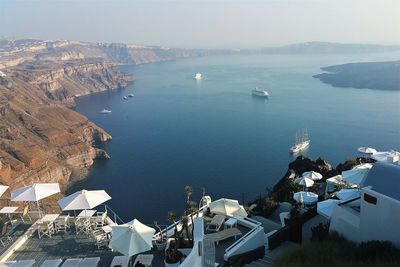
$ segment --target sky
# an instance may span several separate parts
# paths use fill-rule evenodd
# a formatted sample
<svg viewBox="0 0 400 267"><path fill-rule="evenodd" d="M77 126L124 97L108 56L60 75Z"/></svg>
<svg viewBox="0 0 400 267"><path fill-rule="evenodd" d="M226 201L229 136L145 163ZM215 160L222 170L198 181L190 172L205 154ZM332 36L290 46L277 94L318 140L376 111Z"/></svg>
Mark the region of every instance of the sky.
<svg viewBox="0 0 400 267"><path fill-rule="evenodd" d="M191 48L253 48L311 41L354 43L400 44L400 0L394 0L191 0L61 0L0 0L0 36L12 36L45 39L70 39L94 42L116 42Z"/></svg>

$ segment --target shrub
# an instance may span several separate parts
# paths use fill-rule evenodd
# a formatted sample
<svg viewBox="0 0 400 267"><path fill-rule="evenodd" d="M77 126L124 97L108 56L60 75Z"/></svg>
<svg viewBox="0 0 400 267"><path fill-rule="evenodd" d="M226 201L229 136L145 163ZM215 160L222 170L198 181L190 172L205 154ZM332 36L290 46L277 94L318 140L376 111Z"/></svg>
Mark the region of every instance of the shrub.
<svg viewBox="0 0 400 267"><path fill-rule="evenodd" d="M375 261L379 260L392 261L400 262L400 249L396 248L391 242L385 241L370 241L366 242L362 242L356 250L355 255L356 260L368 260Z"/></svg>
<svg viewBox="0 0 400 267"><path fill-rule="evenodd" d="M320 223L316 226L311 228L312 235L311 238L312 241L322 241L328 239L329 233L329 223Z"/></svg>

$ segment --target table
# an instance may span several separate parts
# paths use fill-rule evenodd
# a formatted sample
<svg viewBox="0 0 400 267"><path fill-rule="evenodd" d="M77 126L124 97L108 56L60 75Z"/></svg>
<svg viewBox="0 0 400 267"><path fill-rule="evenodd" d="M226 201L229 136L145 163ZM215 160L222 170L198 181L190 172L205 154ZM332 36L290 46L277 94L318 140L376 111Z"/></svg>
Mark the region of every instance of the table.
<svg viewBox="0 0 400 267"><path fill-rule="evenodd" d="M106 225L102 227L102 230L106 233L108 234L112 232L112 229L110 225Z"/></svg>
<svg viewBox="0 0 400 267"><path fill-rule="evenodd" d="M0 214L7 214L7 215L9 218L11 222L11 218L10 214L15 213L15 211L19 208L17 207L4 207L0 210Z"/></svg>
<svg viewBox="0 0 400 267"><path fill-rule="evenodd" d="M40 221L46 223L53 223L59 216L59 214L47 214L38 221Z"/></svg>
<svg viewBox="0 0 400 267"><path fill-rule="evenodd" d="M139 262L145 266L147 267L151 267L154 256L149 254L142 254L137 256L133 265L134 266Z"/></svg>
<svg viewBox="0 0 400 267"><path fill-rule="evenodd" d="M116 266L127 267L129 263L129 260L130 258L126 256L115 256L113 259L113 260L110 266L112 267Z"/></svg>
<svg viewBox="0 0 400 267"><path fill-rule="evenodd" d="M95 210L85 210L81 211L78 215L77 218L89 218L93 216L97 211Z"/></svg>
<svg viewBox="0 0 400 267"><path fill-rule="evenodd" d="M231 228L235 226L237 226L237 219L233 218L229 218L226 222L225 220L224 226L225 224L225 228Z"/></svg>

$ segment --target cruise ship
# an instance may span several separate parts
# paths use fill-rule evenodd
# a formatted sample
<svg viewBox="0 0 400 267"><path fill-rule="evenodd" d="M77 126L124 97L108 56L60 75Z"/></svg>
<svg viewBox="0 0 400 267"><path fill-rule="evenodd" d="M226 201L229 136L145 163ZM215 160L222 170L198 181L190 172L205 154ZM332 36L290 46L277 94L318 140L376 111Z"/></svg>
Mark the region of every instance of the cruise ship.
<svg viewBox="0 0 400 267"><path fill-rule="evenodd" d="M302 132L296 132L295 143L290 149L291 153L296 154L294 153L298 153L308 147L310 143L310 140L308 136L307 129L305 130L300 131Z"/></svg>
<svg viewBox="0 0 400 267"><path fill-rule="evenodd" d="M268 97L269 95L269 94L264 88L260 87L255 87L252 91L252 95L262 97Z"/></svg>
<svg viewBox="0 0 400 267"><path fill-rule="evenodd" d="M197 80L201 80L202 78L202 74L200 73L196 73L195 76L196 81Z"/></svg>
<svg viewBox="0 0 400 267"><path fill-rule="evenodd" d="M103 114L107 113L111 113L113 111L106 109L104 109L99 112L101 113L105 113Z"/></svg>

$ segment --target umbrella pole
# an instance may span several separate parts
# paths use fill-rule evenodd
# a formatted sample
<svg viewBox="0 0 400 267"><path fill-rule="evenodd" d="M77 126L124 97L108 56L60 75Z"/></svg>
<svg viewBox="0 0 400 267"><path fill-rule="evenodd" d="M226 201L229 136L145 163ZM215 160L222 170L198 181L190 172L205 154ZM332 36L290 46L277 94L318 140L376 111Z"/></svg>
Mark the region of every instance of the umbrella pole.
<svg viewBox="0 0 400 267"><path fill-rule="evenodd" d="M37 206L39 214L39 217L42 218L42 216L40 208L39 201L37 201Z"/></svg>

